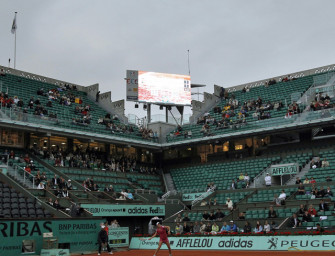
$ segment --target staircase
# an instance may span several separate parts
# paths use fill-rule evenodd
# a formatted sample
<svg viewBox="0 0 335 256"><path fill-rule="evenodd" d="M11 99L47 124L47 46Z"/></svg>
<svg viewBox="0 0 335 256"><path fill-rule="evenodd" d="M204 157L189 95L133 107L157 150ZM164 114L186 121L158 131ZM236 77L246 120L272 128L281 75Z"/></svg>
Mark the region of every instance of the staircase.
<svg viewBox="0 0 335 256"><path fill-rule="evenodd" d="M310 162L312 161L309 161L301 171L297 174L292 176L291 179L290 179L283 185L295 185L296 179L298 176L300 179L304 176L309 172L310 168Z"/></svg>
<svg viewBox="0 0 335 256"><path fill-rule="evenodd" d="M29 174L30 173L25 172L23 168L18 166L14 165L14 167L8 166L7 168L7 172L8 176L9 176L27 188L32 188L32 189L36 188L38 184L35 184L31 181L34 181L34 176Z"/></svg>
<svg viewBox="0 0 335 256"><path fill-rule="evenodd" d="M166 191L172 191L176 190L172 177L170 173L165 173L164 176L165 183L166 189Z"/></svg>

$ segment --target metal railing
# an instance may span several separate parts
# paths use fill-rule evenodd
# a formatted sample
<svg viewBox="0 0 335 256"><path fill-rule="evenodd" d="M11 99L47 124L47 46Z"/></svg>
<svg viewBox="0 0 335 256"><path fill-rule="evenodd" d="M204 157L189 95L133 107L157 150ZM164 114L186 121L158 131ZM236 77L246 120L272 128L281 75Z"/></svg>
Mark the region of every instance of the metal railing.
<svg viewBox="0 0 335 256"><path fill-rule="evenodd" d="M23 177L23 182L25 185L27 180L28 180L32 182L33 190L36 186L35 181L35 177L30 173L28 172L23 168L16 164L14 164L13 167L14 172L14 176L16 179L19 175Z"/></svg>
<svg viewBox="0 0 335 256"><path fill-rule="evenodd" d="M193 200L192 202L192 206L196 205L198 203L213 193L216 188L216 186L212 187L207 191L198 197Z"/></svg>

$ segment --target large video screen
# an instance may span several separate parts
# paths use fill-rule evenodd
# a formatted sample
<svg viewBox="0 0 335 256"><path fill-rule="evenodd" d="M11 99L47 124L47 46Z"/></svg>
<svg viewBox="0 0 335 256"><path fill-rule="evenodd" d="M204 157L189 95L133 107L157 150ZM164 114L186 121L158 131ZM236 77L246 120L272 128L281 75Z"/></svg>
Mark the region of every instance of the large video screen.
<svg viewBox="0 0 335 256"><path fill-rule="evenodd" d="M142 71L138 71L138 101L142 102L155 103L169 104L182 105L191 105L191 81L190 76L184 75L170 74L151 72Z"/></svg>

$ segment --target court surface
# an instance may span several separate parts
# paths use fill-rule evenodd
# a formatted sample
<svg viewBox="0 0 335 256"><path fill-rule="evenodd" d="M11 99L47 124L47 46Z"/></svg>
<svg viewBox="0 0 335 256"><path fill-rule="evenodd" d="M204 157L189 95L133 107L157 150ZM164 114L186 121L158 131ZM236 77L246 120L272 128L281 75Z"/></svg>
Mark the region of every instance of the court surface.
<svg viewBox="0 0 335 256"><path fill-rule="evenodd" d="M237 256L284 256L292 255L293 256L322 256L335 255L335 251L221 251L197 250L199 251L193 250L174 250L172 254L174 256L214 256L218 255ZM129 251L115 252L113 255L128 256L153 256L155 250L133 250ZM166 250L161 250L156 256L169 256L168 251ZM110 255L106 252L104 252L100 255L106 255L104 256ZM93 254L88 254L90 256L97 255L97 253Z"/></svg>

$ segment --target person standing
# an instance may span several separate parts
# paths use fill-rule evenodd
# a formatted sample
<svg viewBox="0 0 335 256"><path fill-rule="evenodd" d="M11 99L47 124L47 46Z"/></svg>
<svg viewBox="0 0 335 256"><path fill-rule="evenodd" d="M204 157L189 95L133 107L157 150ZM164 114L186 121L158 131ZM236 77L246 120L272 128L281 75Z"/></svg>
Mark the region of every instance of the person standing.
<svg viewBox="0 0 335 256"><path fill-rule="evenodd" d="M269 173L267 173L265 177L265 182L266 186L271 186L272 181L271 183L271 177Z"/></svg>
<svg viewBox="0 0 335 256"><path fill-rule="evenodd" d="M149 241L157 235L159 235L160 238L158 247L155 252L154 255L155 256L157 256L156 255L160 249L163 243L164 243L167 245L169 252L169 256L172 256L172 252L169 241L167 235L169 234L170 236L170 227L168 226L164 226L159 222L157 222L156 227L157 225L157 229L153 236L148 239Z"/></svg>
<svg viewBox="0 0 335 256"><path fill-rule="evenodd" d="M107 251L110 253L108 254L113 254L113 252L111 252L111 249L108 243L108 235L105 229L105 226L103 225L101 225L101 229L98 234L98 245L99 243L98 255L101 255L101 250L104 245L108 246L107 247Z"/></svg>

